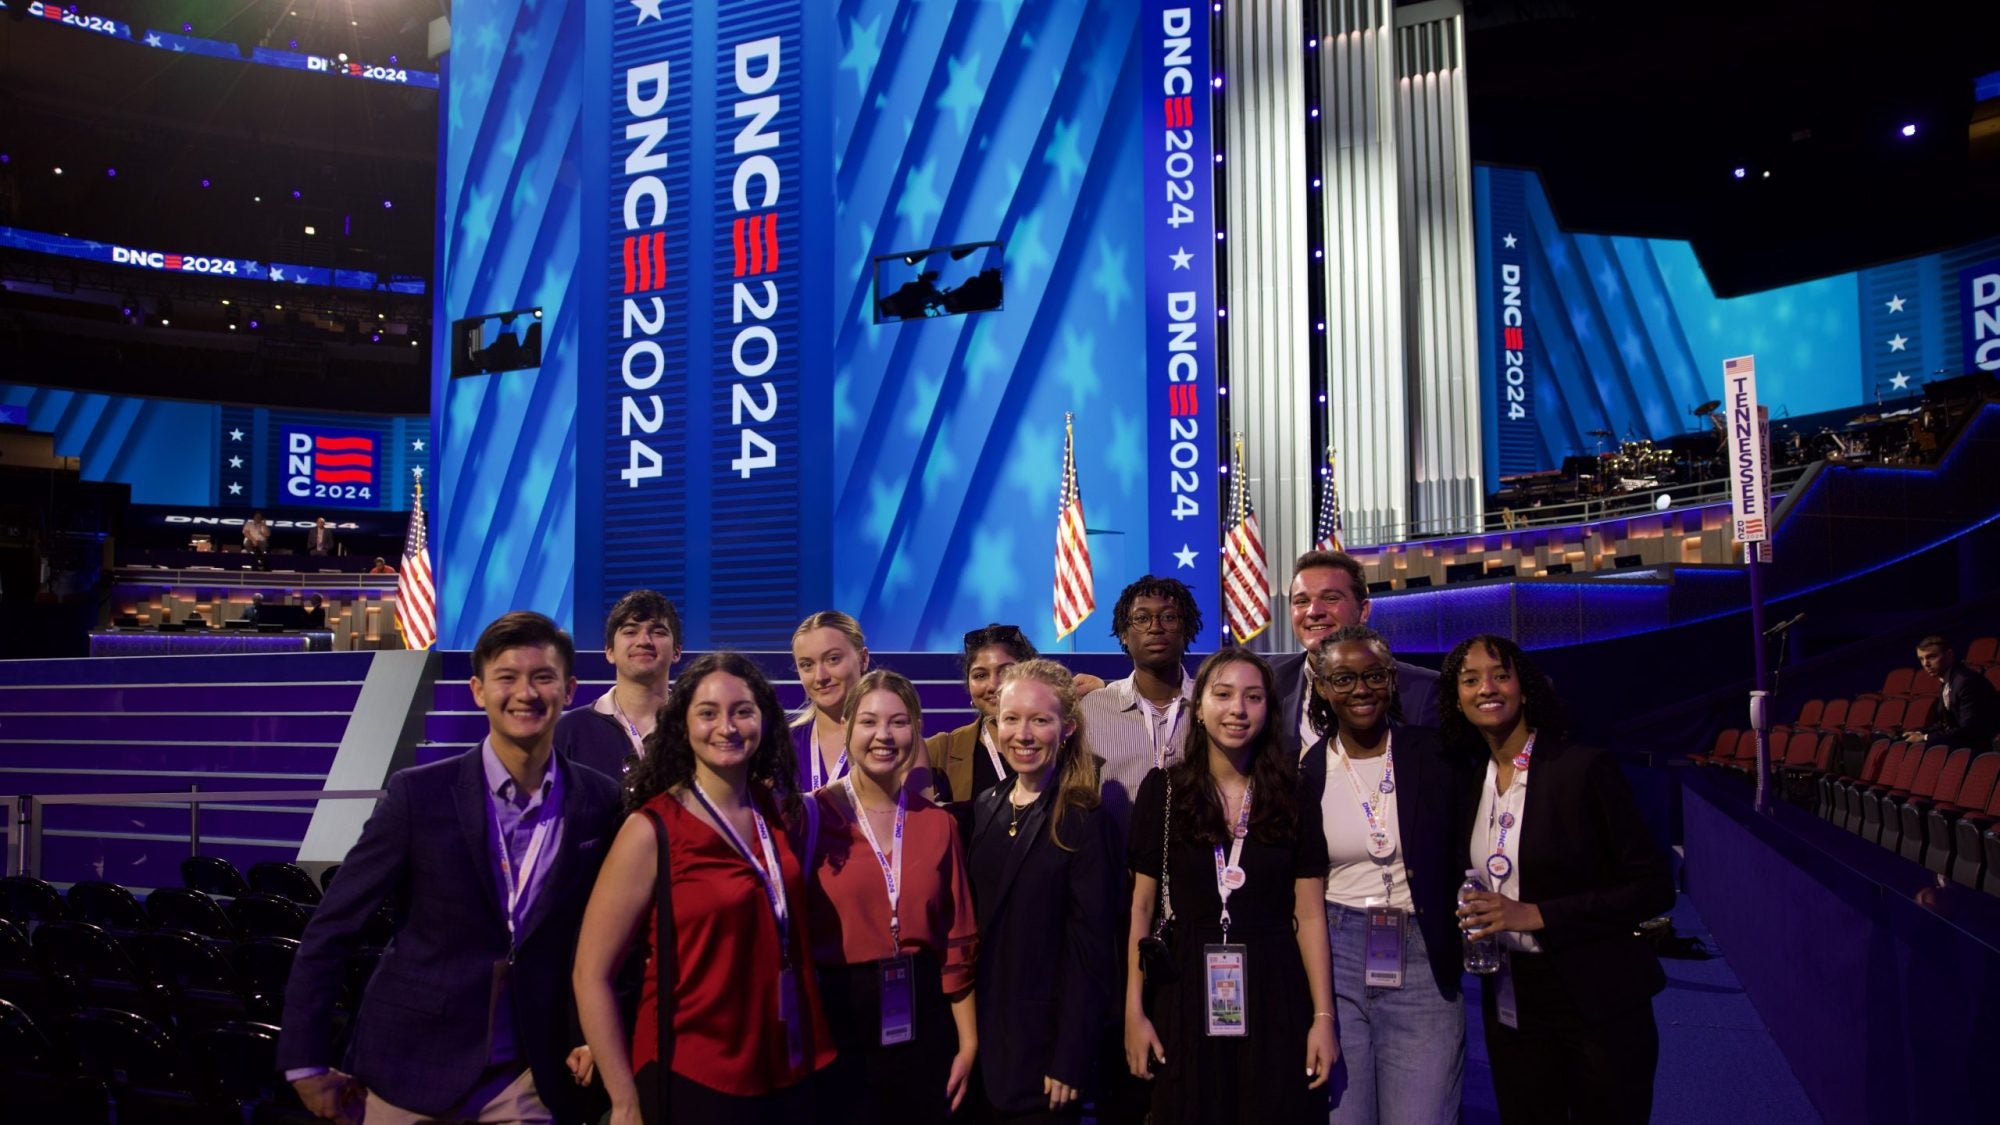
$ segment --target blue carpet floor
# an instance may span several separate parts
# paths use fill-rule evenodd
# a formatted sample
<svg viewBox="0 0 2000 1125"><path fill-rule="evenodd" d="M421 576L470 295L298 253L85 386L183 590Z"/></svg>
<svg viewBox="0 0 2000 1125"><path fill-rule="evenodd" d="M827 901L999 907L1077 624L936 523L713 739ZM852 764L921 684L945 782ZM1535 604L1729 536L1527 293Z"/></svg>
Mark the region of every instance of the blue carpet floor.
<svg viewBox="0 0 2000 1125"><path fill-rule="evenodd" d="M1656 1080L1653 1121L1659 1125L1718 1125L1756 1122L1765 1125L1817 1125L1821 1120L1727 963L1727 950L1718 948L1690 901L1683 895L1672 915L1678 934L1698 937L1719 956L1709 961L1663 960L1669 984L1653 1003L1662 1043ZM1467 1061L1464 1086L1464 1125L1495 1125L1498 1121L1479 1008L1478 986L1467 981Z"/></svg>

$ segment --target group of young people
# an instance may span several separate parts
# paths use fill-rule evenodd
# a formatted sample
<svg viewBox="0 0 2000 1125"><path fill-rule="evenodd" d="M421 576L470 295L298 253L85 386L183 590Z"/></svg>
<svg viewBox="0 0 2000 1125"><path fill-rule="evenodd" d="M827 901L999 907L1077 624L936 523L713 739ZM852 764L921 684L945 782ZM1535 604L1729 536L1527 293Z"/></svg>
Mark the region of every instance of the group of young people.
<svg viewBox="0 0 2000 1125"><path fill-rule="evenodd" d="M1103 684L1041 657L1018 628L997 624L965 634L962 666L974 721L926 736L917 690L902 674L874 667L859 623L831 610L805 619L792 643L806 708L787 717L767 676L746 656L714 652L674 674L682 630L671 603L645 590L622 599L605 626L616 685L589 707L562 713L574 688L568 637L538 614L508 614L480 639L471 683L493 733L463 759L399 773L308 930L288 993L282 1063L315 1113L368 1120L594 1121L608 1098L610 1122L1069 1121L1242 1122L1455 1122L1464 1060L1463 941L1498 937L1497 972L1483 978L1482 1018L1504 1121L1646 1121L1658 1046L1650 1002L1664 976L1634 927L1672 907L1670 872L1611 756L1567 742L1557 697L1530 657L1503 637L1469 637L1436 674L1399 661L1373 629L1361 568L1344 554L1312 551L1294 565L1291 622L1304 651L1271 661L1234 647L1184 669L1201 610L1184 584L1148 575L1122 592L1111 619L1132 674ZM385 896L401 920L357 1014L349 1074L327 1057L339 964Z"/></svg>

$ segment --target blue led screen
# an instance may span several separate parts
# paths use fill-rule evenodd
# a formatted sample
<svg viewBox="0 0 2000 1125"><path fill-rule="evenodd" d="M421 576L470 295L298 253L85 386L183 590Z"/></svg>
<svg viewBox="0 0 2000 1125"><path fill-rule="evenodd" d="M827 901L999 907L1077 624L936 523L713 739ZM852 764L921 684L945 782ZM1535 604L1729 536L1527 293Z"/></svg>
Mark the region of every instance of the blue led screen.
<svg viewBox="0 0 2000 1125"><path fill-rule="evenodd" d="M1626 438L1660 439L1700 428L1690 409L1721 396L1721 364L1726 357L1750 354L1757 359L1759 401L1780 419L1918 395L1925 380L1958 374L1976 323L1960 272L2000 253L2000 237L1939 253L1728 299L1715 297L1690 244L1680 241L1570 232L1559 225L1538 177L1531 171L1481 166L1474 172L1482 366L1487 406L1487 478L1558 467L1567 455L1599 452L1595 429Z"/></svg>

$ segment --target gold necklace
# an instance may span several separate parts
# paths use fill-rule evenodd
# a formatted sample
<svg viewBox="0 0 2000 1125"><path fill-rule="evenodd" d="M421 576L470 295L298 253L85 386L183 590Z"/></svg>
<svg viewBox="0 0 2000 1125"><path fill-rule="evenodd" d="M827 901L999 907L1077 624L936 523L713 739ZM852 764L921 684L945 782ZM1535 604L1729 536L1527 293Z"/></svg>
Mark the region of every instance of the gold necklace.
<svg viewBox="0 0 2000 1125"><path fill-rule="evenodd" d="M1010 810L1010 820L1008 834L1010 838L1017 837L1019 829L1019 820L1023 806L1014 801L1014 795L1011 791L1008 798ZM1035 801L1030 801L1028 807L1032 807Z"/></svg>

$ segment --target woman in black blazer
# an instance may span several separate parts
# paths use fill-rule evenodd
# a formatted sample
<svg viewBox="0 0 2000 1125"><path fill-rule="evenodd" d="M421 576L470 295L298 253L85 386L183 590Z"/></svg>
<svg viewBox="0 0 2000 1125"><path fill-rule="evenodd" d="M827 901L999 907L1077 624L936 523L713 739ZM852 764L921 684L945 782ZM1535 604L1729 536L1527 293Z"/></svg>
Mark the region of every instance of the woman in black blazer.
<svg viewBox="0 0 2000 1125"><path fill-rule="evenodd" d="M1562 718L1550 684L1520 647L1504 638L1484 634L1462 642L1445 658L1441 679L1448 689L1441 715L1444 736L1453 750L1484 757L1486 777L1470 827L1469 861L1490 890L1469 894L1458 912L1463 927L1475 939L1498 934L1503 954L1501 971L1485 979L1482 1011L1498 1106L1503 1122L1646 1122L1650 1114L1659 1040L1650 998L1664 987L1664 973L1634 927L1671 909L1675 898L1668 861L1650 834L1614 758L1602 751L1564 743Z"/></svg>
<svg viewBox="0 0 2000 1125"><path fill-rule="evenodd" d="M1448 755L1436 730L1402 721L1395 659L1381 635L1364 626L1346 626L1305 654L1313 694L1307 714L1323 736L1299 763L1308 806L1320 818L1329 853L1324 909L1330 937L1342 1059L1335 1072L1331 1125L1456 1120L1461 1102L1465 1029L1461 991L1462 946L1453 911L1480 777L1461 755ZM1369 980L1370 913L1385 907L1402 921L1401 984L1387 988Z"/></svg>
<svg viewBox="0 0 2000 1125"><path fill-rule="evenodd" d="M1115 968L1113 942L1123 889L1114 824L1098 803L1097 761L1079 748L1079 713L1074 682L1066 670L1052 661L1033 658L1005 669L997 716L999 744L1014 775L977 797L967 861L980 935L975 992L994 998L978 1010L979 1080L975 1085L977 1119L1008 1122L1071 1121L1080 1116L1107 1024Z"/></svg>

